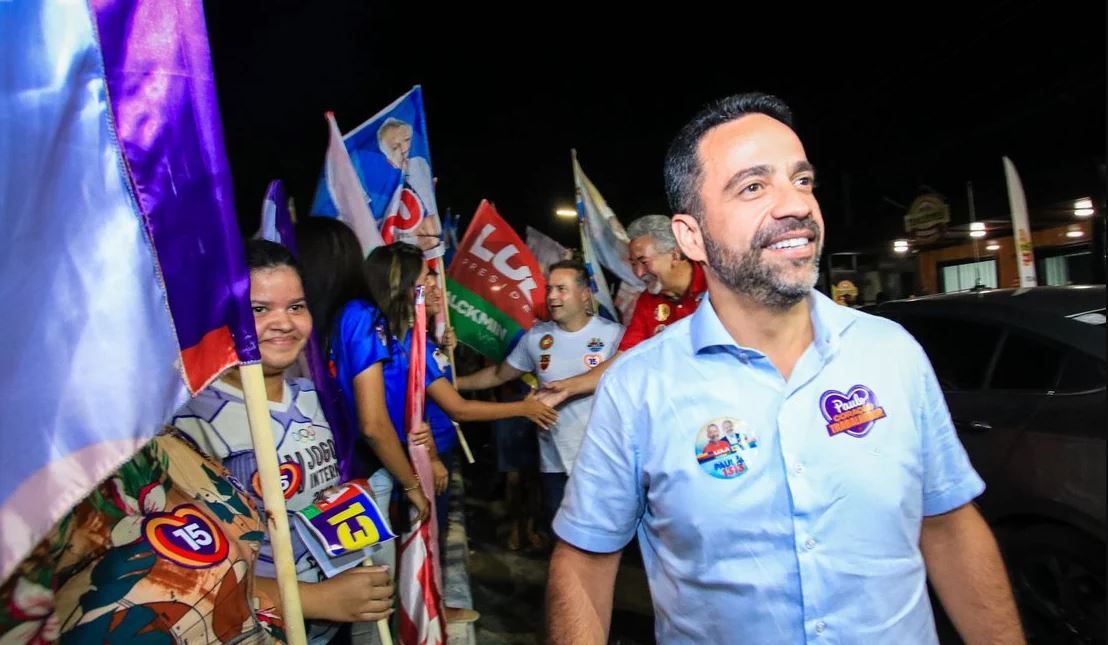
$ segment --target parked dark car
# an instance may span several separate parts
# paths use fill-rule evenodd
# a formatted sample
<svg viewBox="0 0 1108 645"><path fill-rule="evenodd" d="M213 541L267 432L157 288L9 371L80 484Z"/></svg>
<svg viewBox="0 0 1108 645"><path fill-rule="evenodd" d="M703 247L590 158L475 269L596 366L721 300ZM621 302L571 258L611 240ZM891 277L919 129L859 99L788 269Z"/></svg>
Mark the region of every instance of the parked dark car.
<svg viewBox="0 0 1108 645"><path fill-rule="evenodd" d="M1105 452L1106 416L1105 367L1105 289L1103 285L990 290L887 302L868 309L902 324L922 344L935 369L960 438L988 489L977 502L1001 545L1029 636L1037 643L1103 643L1105 635Z"/></svg>

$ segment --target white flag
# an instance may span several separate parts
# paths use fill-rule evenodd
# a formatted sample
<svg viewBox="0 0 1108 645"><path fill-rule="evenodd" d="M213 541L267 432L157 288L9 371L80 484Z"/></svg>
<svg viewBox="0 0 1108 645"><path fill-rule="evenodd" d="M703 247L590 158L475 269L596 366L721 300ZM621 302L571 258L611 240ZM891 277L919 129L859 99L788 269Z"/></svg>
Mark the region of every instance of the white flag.
<svg viewBox="0 0 1108 645"><path fill-rule="evenodd" d="M1037 281L1032 243L1031 233L1025 196L1020 179L1014 166L1007 157L1002 157L1004 166L1011 214L1015 250L1019 276L1020 287L1032 287L1037 285Z"/></svg>
<svg viewBox="0 0 1108 645"><path fill-rule="evenodd" d="M541 268L544 276L548 274L550 265L567 258L568 254L567 249L555 240L534 228L526 226L526 243Z"/></svg>
<svg viewBox="0 0 1108 645"><path fill-rule="evenodd" d="M362 247L363 253L367 256L375 247L383 245L383 241L369 205L369 199L358 177L332 112L327 112L326 116L330 131L330 139L325 159L325 171L326 185L331 198L338 212L338 218L349 226L355 233Z"/></svg>

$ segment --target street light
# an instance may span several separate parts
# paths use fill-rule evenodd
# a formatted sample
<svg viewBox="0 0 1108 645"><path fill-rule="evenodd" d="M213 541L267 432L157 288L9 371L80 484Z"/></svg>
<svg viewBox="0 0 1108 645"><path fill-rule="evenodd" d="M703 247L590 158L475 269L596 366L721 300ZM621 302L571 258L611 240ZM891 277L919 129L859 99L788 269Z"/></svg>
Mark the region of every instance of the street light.
<svg viewBox="0 0 1108 645"><path fill-rule="evenodd" d="M993 252L1000 250L1000 246L999 242L995 241L991 241L986 245L985 250Z"/></svg>
<svg viewBox="0 0 1108 645"><path fill-rule="evenodd" d="M970 229L969 236L975 238L980 238L985 237L987 233L985 229L985 224L982 222L972 222L970 225Z"/></svg>
<svg viewBox="0 0 1108 645"><path fill-rule="evenodd" d="M577 210L574 208L556 208L555 214L560 217L575 218L578 216Z"/></svg>
<svg viewBox="0 0 1108 645"><path fill-rule="evenodd" d="M1094 211L1092 200L1088 198L1083 198L1075 201L1074 204L1074 215L1079 218L1084 218L1089 217L1095 214L1095 209Z"/></svg>
<svg viewBox="0 0 1108 645"><path fill-rule="evenodd" d="M898 239L893 242L893 250L895 253L902 254L907 253L909 249L909 245L908 240Z"/></svg>

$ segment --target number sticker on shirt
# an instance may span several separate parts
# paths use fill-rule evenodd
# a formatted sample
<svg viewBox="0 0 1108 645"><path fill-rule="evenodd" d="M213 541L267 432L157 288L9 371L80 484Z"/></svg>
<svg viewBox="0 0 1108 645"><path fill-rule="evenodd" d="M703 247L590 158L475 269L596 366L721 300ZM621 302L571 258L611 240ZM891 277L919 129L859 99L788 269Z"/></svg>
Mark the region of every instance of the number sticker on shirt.
<svg viewBox="0 0 1108 645"><path fill-rule="evenodd" d="M229 549L228 541L218 526L196 507L190 504L176 506L171 512L153 513L147 516L143 524L143 534L158 555L181 566L198 569L211 567L223 561L227 556Z"/></svg>
<svg viewBox="0 0 1108 645"><path fill-rule="evenodd" d="M302 471L298 463L292 462L286 462L279 465L279 471L283 493L286 500L291 499L298 491L303 479ZM252 479L254 490L259 498L263 497L259 473L256 471Z"/></svg>

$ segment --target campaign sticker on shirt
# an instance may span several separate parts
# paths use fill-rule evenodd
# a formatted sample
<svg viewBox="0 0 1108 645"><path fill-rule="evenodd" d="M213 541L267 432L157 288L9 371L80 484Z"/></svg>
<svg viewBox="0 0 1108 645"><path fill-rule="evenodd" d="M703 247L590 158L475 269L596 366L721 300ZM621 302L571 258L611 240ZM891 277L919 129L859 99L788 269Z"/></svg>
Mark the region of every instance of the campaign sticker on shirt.
<svg viewBox="0 0 1108 645"><path fill-rule="evenodd" d="M550 349L554 343L554 337L550 334L545 334L540 340L539 345L540 349L545 350Z"/></svg>
<svg viewBox="0 0 1108 645"><path fill-rule="evenodd" d="M852 386L845 394L836 390L828 390L820 396L820 410L827 422L829 437L843 433L860 438L866 436L878 420L886 417L885 411L879 404L876 396L870 388L860 384Z"/></svg>
<svg viewBox="0 0 1108 645"><path fill-rule="evenodd" d="M540 369L545 371L549 367L551 359L551 354L541 354L539 362Z"/></svg>
<svg viewBox="0 0 1108 645"><path fill-rule="evenodd" d="M218 526L193 504L184 504L176 507L170 512L160 512L148 514L143 523L142 533L153 549L159 556L181 566L197 569L209 568L221 562L227 557L229 549L228 541Z"/></svg>
<svg viewBox="0 0 1108 645"><path fill-rule="evenodd" d="M669 305L665 303L661 303L656 306L654 314L656 321L662 322L668 320L671 314L671 309Z"/></svg>
<svg viewBox="0 0 1108 645"><path fill-rule="evenodd" d="M604 348L604 344L603 340L597 337L592 337L589 341L587 345L587 349L591 352L600 352Z"/></svg>
<svg viewBox="0 0 1108 645"><path fill-rule="evenodd" d="M583 359L584 363L587 368L594 368L598 366L603 360L602 355L597 353L591 353L585 355Z"/></svg>
<svg viewBox="0 0 1108 645"><path fill-rule="evenodd" d="M287 462L279 464L279 473L281 480L282 490L286 500L291 499L296 493L300 486L303 479L303 473L299 464L292 462ZM252 483L254 490L259 498L263 497L259 473L256 470L252 479Z"/></svg>
<svg viewBox="0 0 1108 645"><path fill-rule="evenodd" d="M697 463L703 471L714 477L722 479L735 479L748 470L748 465L742 454L758 447L757 439L743 420L730 417L719 417L702 426L696 437L695 448Z"/></svg>

